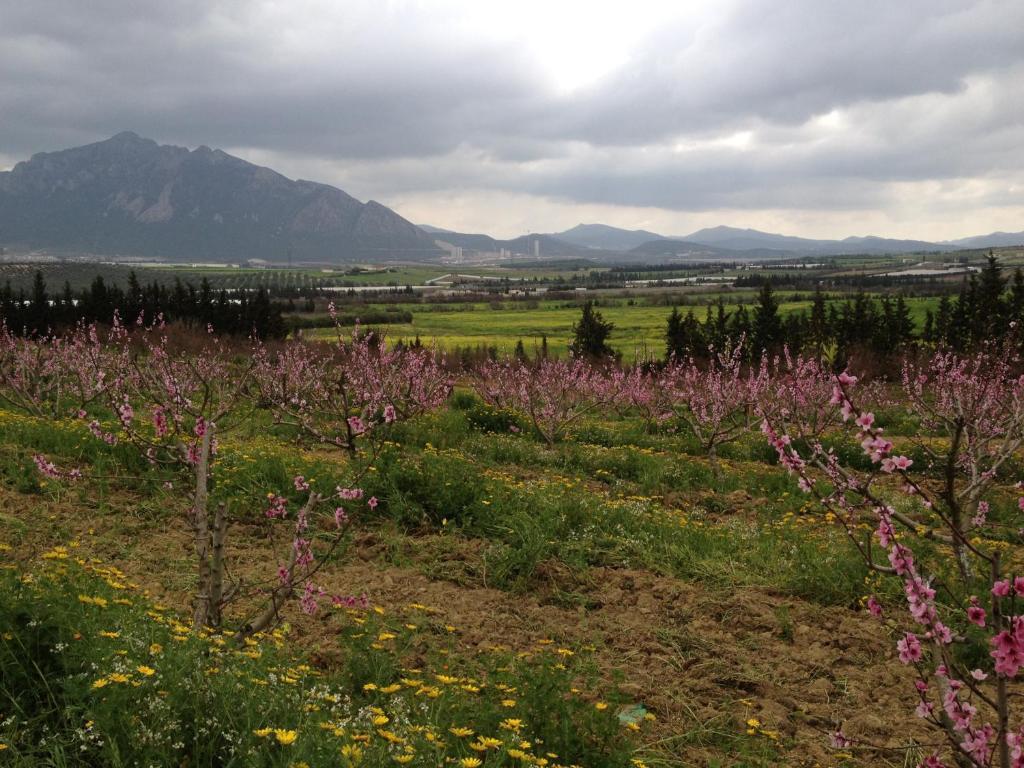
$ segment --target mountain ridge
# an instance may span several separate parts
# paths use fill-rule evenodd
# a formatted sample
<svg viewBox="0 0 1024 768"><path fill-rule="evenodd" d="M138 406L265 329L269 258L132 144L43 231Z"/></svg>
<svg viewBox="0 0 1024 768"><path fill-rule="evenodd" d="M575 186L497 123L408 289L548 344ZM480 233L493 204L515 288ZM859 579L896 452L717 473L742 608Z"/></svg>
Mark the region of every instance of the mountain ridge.
<svg viewBox="0 0 1024 768"><path fill-rule="evenodd" d="M339 188L306 180L292 180L275 171L202 144L195 149L159 144L127 130L99 142L59 151L38 153L0 174L0 244L108 255L133 255L178 260L246 260L339 262L366 259L430 260L440 253L430 236L376 200L362 203Z"/></svg>

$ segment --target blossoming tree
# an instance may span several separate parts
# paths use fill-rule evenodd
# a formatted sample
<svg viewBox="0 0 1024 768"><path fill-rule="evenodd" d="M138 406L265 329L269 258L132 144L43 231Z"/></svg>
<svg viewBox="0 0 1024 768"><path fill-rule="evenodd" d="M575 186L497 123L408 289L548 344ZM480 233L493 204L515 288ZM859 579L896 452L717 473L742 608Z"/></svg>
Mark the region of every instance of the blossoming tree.
<svg viewBox="0 0 1024 768"><path fill-rule="evenodd" d="M605 370L581 358L558 359L546 357L534 364L512 359L488 362L479 368L473 383L482 400L495 407L512 409L527 417L539 437L551 447L562 438L569 427L584 416L602 407L616 404L626 388L627 382L625 375L616 369Z"/></svg>
<svg viewBox="0 0 1024 768"><path fill-rule="evenodd" d="M671 392L676 414L690 429L709 459L713 472L718 476L718 448L734 441L749 429L754 404L767 381L767 368L764 362L759 366L745 366L743 360L744 343L742 337L736 344L727 344L720 352L710 348L707 363L700 363L693 358L673 362L665 372L666 388Z"/></svg>
<svg viewBox="0 0 1024 768"><path fill-rule="evenodd" d="M1007 347L965 356L943 351L924 364L906 364L902 376L903 391L932 435L919 441L917 456L928 456L928 467L896 451L871 412L857 406L857 379L848 373L833 375L803 361L778 378L760 399L763 431L776 450L781 464L798 477L801 488L814 496L846 530L871 570L899 580L906 610L896 612L891 624L899 631L898 658L916 671L917 714L943 734L944 748L935 748L920 765L932 768L949 765L1024 767L1024 727L1019 710L1021 691L1019 672L1024 663L1024 615L1017 613L1024 594L1024 577L1014 572L1021 562L1011 555L1023 538L1016 507L1024 508L1024 497L1009 509L996 510L997 479L1024 441L1024 378L1015 373L1018 363ZM856 469L823 443L823 435L835 430L855 436L868 460L870 469ZM866 601L871 614L882 617L884 608L876 595ZM840 731L833 735L834 744L847 746L854 742ZM827 402L822 399L824 389L831 390Z"/></svg>
<svg viewBox="0 0 1024 768"><path fill-rule="evenodd" d="M452 388L452 381L428 350L385 345L384 340L371 332L362 332L357 328L347 340L340 332L335 344L293 341L274 351L263 349L257 354L253 380L264 403L272 410L278 423L289 425L322 444L342 448L355 455L358 442L371 438L375 429L437 408L445 402Z"/></svg>

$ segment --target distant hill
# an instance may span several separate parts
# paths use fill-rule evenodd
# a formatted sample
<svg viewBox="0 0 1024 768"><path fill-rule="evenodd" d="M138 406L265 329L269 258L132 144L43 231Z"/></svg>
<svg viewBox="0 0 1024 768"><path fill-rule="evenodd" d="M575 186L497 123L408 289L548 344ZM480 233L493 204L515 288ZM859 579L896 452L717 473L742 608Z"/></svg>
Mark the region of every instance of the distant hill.
<svg viewBox="0 0 1024 768"><path fill-rule="evenodd" d="M0 175L0 245L96 254L157 257L172 260L232 261L257 258L275 262L294 261L337 262L360 260L427 260L441 254L431 236L378 202L362 203L338 188L308 181L293 181L271 170L204 146L194 150L160 144L127 131L104 141L72 149L38 154Z"/></svg>
<svg viewBox="0 0 1024 768"><path fill-rule="evenodd" d="M506 248L511 255L533 256L535 252L534 243L539 242L539 255L544 258L556 257L565 258L586 258L595 256L592 250L586 247L567 242L551 235L541 234L530 234L507 240L496 239L488 235L442 231L434 227L425 228L420 225L423 230L432 233L433 240L468 249L491 253L496 253Z"/></svg>
<svg viewBox="0 0 1024 768"><path fill-rule="evenodd" d="M873 237L849 237L842 240L820 240L768 233L757 230L720 226L700 230L678 239L739 251L763 249L799 254L841 255L846 254L904 253L926 251L948 251L957 249L957 245L911 240L903 240Z"/></svg>
<svg viewBox="0 0 1024 768"><path fill-rule="evenodd" d="M714 260L743 260L752 258L749 254L705 244L672 239L659 239L646 242L630 250L630 254L633 258L644 256L652 261L663 260L685 260L689 261ZM763 254L767 258L777 254Z"/></svg>
<svg viewBox="0 0 1024 768"><path fill-rule="evenodd" d="M559 240L579 246L595 249L614 251L628 251L650 241L663 239L663 235L643 230L626 230L602 224L579 224L571 229L551 235Z"/></svg>
<svg viewBox="0 0 1024 768"><path fill-rule="evenodd" d="M964 238L947 242L953 245L964 248L988 248L1018 246L1024 245L1024 232L1009 233L1000 231L984 235Z"/></svg>

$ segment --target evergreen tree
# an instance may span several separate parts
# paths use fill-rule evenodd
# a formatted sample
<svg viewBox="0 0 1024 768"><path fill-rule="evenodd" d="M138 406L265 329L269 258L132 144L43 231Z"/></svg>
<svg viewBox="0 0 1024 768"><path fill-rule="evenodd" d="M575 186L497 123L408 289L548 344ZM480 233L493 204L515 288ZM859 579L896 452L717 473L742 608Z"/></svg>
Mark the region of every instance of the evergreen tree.
<svg viewBox="0 0 1024 768"><path fill-rule="evenodd" d="M751 324L749 314L744 304L740 304L738 308L732 315L731 330L730 336L734 341L738 341L742 336L746 339L745 343L749 346L750 344Z"/></svg>
<svg viewBox="0 0 1024 768"><path fill-rule="evenodd" d="M943 295L940 299L936 312L933 333L933 339L935 343L940 345L951 344L952 305L948 296Z"/></svg>
<svg viewBox="0 0 1024 768"><path fill-rule="evenodd" d="M782 343L782 324L779 314L779 305L772 288L770 279L763 284L758 296L758 303L755 308L752 329L753 355L759 355L762 350L772 351Z"/></svg>
<svg viewBox="0 0 1024 768"><path fill-rule="evenodd" d="M668 319L665 337L666 343L666 360L677 359L681 359L685 356L687 349L687 343L686 330L683 323L683 317L676 306L673 309Z"/></svg>
<svg viewBox="0 0 1024 768"><path fill-rule="evenodd" d="M1006 282L1001 273L1001 268L995 256L990 253L986 265L980 275L977 285L977 314L974 326L975 336L972 340L975 344L983 340L995 338L1004 332L1007 322L1007 305L1003 298Z"/></svg>
<svg viewBox="0 0 1024 768"><path fill-rule="evenodd" d="M724 298L720 295L716 303L716 312L713 329L708 332L717 348L722 348L729 341L729 313L726 312Z"/></svg>
<svg viewBox="0 0 1024 768"><path fill-rule="evenodd" d="M1019 327L1024 319L1024 272L1018 267L1014 271L1010 287L1007 310L1009 321L1016 322Z"/></svg>
<svg viewBox="0 0 1024 768"><path fill-rule="evenodd" d="M587 301L583 306L580 319L573 327L574 337L569 349L574 355L593 358L601 358L615 355L607 341L614 327L612 323L605 321L600 312L595 310L591 301Z"/></svg>
<svg viewBox="0 0 1024 768"><path fill-rule="evenodd" d="M924 342L931 344L935 342L935 320L934 315L931 309L927 309L926 312L923 331L921 337Z"/></svg>
<svg viewBox="0 0 1024 768"><path fill-rule="evenodd" d="M818 361L823 358L829 342L829 324L824 296L819 287L815 289L807 330L807 345L810 352Z"/></svg>
<svg viewBox="0 0 1024 768"><path fill-rule="evenodd" d="M46 284L41 271L37 270L34 276L31 298L30 313L30 327L40 333L46 333L51 323L49 299L46 289Z"/></svg>

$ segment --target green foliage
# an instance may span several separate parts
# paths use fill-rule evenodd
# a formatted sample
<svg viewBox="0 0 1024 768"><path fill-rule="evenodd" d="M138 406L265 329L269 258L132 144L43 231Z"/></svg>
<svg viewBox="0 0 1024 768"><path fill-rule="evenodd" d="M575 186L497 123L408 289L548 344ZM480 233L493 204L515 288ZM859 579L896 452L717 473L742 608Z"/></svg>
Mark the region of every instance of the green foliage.
<svg viewBox="0 0 1024 768"><path fill-rule="evenodd" d="M415 654L423 664L421 633L451 632L432 619L429 606L413 606L417 615L387 617L373 610L342 609L329 618L337 623L341 667L324 672L288 652L282 631L239 646L220 636L191 633L173 614L144 598L115 568L77 564L66 549L58 548L31 574L6 569L0 577L0 710L10 714L0 726L3 764L23 768L31 766L213 766L394 765L395 755L409 755L408 765L429 766L476 755L474 744L481 745L491 765L514 765L523 740L559 755L560 762L609 767L628 766L632 745L612 706L595 706L595 694L573 693L579 685L595 683L592 668L574 658L577 652L542 646L523 656L500 651L460 658L457 670L446 660L428 658L425 666L410 671L409 658Z"/></svg>

